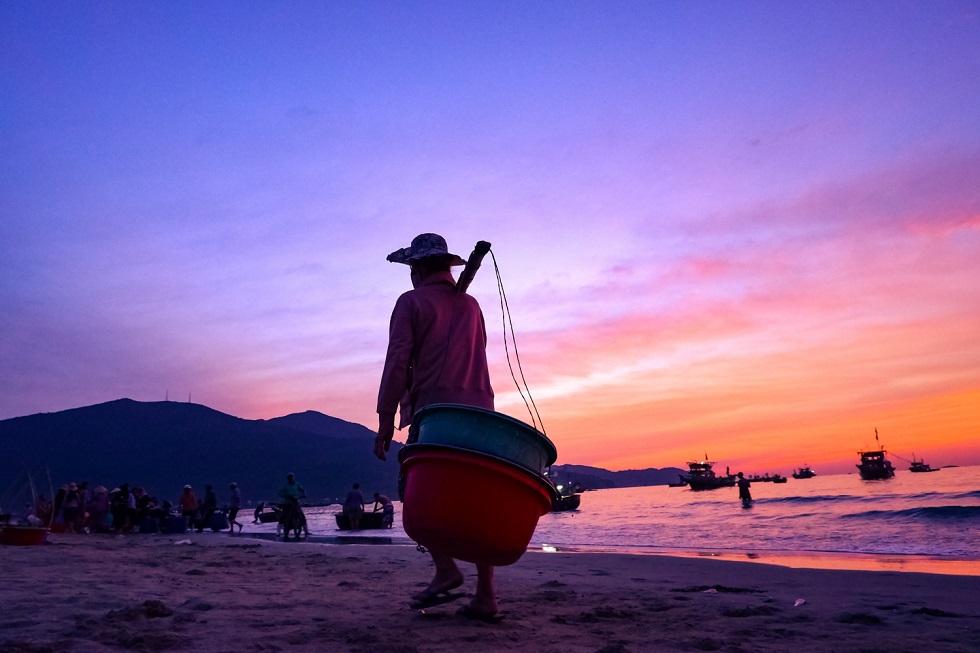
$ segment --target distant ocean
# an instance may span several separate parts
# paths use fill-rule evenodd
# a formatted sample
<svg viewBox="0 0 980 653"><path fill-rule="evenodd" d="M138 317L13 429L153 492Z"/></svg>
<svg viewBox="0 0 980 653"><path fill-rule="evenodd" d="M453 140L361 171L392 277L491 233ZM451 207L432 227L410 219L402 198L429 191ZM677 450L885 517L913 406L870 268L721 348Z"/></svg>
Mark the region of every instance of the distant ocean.
<svg viewBox="0 0 980 653"><path fill-rule="evenodd" d="M897 471L894 478L883 481L864 481L856 474L819 476L809 479L789 479L786 484L752 483L753 507L741 508L735 487L697 492L688 489L659 486L598 490L583 493L580 510L547 514L540 519L529 548L617 551L625 553L702 552L817 554L863 554L952 557L980 560L980 467L943 468L934 474ZM347 535L337 529L334 516L339 506L306 509L313 538ZM400 523L400 504L396 502L396 526L389 531L363 530L362 536L390 536L397 542L410 543ZM276 524L247 524L246 531L274 533ZM480 510L480 501L492 500L492 496L474 500L473 510Z"/></svg>

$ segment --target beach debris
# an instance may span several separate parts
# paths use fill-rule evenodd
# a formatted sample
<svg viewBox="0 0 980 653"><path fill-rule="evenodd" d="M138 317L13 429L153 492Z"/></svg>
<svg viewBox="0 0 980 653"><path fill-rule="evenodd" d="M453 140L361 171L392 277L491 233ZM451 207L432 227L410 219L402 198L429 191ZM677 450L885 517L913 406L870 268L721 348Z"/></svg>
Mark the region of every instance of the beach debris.
<svg viewBox="0 0 980 653"><path fill-rule="evenodd" d="M182 540L177 541L173 544L178 545L189 545L193 542L189 539L184 539Z"/></svg>
<svg viewBox="0 0 980 653"><path fill-rule="evenodd" d="M798 598L794 603L794 607L798 607L806 603L805 599L801 598Z"/></svg>
<svg viewBox="0 0 980 653"><path fill-rule="evenodd" d="M718 584L711 586L707 586L703 585L684 588L674 588L669 591L674 592L681 592L692 593L696 592L707 593L762 593L764 590L745 588L729 587Z"/></svg>

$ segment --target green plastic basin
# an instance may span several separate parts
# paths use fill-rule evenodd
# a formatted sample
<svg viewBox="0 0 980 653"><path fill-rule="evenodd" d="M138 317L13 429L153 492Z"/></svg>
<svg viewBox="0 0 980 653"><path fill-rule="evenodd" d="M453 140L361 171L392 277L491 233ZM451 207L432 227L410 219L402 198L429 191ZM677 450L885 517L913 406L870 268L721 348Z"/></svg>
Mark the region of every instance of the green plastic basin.
<svg viewBox="0 0 980 653"><path fill-rule="evenodd" d="M557 460L557 452L553 443L543 434L531 426L511 417L490 410L469 406L453 404L432 404L421 409L414 416L408 443L443 445L491 455L517 465L536 474L540 474Z"/></svg>

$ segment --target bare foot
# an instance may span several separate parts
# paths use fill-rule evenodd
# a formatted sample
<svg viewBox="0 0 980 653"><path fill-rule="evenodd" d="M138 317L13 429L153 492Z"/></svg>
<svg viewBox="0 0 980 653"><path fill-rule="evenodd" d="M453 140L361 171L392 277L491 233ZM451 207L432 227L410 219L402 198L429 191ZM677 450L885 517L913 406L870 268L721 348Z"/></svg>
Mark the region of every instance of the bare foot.
<svg viewBox="0 0 980 653"><path fill-rule="evenodd" d="M489 617L497 614L498 610L498 605L496 601L493 597L487 598L476 595L468 605L469 610L474 614Z"/></svg>

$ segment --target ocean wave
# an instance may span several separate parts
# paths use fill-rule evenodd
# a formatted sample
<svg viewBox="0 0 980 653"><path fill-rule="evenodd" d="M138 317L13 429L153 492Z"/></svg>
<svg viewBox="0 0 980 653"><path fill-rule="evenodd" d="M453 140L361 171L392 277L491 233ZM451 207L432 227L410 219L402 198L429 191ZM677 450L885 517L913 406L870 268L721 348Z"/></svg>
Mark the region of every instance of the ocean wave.
<svg viewBox="0 0 980 653"><path fill-rule="evenodd" d="M973 490L960 493L952 494L948 495L953 499L980 499L980 490Z"/></svg>
<svg viewBox="0 0 980 653"><path fill-rule="evenodd" d="M766 498L764 502L772 504L805 504L834 502L851 501L863 501L867 499L877 500L873 497L864 497L853 495L814 495L812 496L801 496L779 497Z"/></svg>
<svg viewBox="0 0 980 653"><path fill-rule="evenodd" d="M919 519L944 520L951 519L968 520L975 519L980 520L980 506L947 505L943 506L921 507L898 510L874 510L840 515L844 519L876 519L899 520L914 520Z"/></svg>

